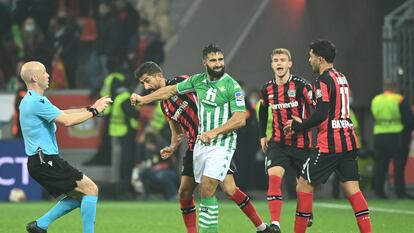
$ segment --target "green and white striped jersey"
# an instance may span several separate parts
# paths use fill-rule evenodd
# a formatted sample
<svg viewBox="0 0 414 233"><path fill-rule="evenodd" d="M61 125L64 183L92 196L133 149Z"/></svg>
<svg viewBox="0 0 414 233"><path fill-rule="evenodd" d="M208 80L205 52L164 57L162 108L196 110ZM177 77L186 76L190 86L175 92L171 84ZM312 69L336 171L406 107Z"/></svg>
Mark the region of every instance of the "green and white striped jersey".
<svg viewBox="0 0 414 233"><path fill-rule="evenodd" d="M226 123L234 112L244 112L245 108L244 93L240 86L231 76L226 73L219 79L214 81L209 81L207 73L203 73L199 74L196 74L185 80L177 85L177 91L181 94L191 92L196 92L198 98L197 102L198 112L198 117L200 122L199 126L198 135L200 135L204 132L209 131ZM225 134L220 134L208 145L221 146L231 149L236 149L236 130ZM201 144L201 140L197 139L197 143Z"/></svg>

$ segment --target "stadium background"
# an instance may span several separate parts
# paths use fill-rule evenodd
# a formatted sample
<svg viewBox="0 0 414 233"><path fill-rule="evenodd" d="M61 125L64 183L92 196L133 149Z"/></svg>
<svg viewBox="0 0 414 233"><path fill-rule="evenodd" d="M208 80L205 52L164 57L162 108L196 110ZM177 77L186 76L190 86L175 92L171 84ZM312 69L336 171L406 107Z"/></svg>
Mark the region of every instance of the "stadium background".
<svg viewBox="0 0 414 233"><path fill-rule="evenodd" d="M413 45L414 39L411 33L407 43L412 45L407 49L408 57L394 68L404 67L403 71L389 78L384 70L387 53L385 46L384 26L385 18L405 3L411 2L410 10L397 15L396 20L408 18L408 22L412 22L414 5L413 1L397 0L390 1L386 0L343 1L339 0L256 0L169 0L168 5L168 28L164 38L165 59L162 66L167 76L196 73L202 71L201 58L201 50L206 44L215 43L223 48L226 60L226 71L245 83L247 92L261 87L265 81L273 77L269 61L270 51L276 47L284 47L291 50L294 64L292 72L311 80L315 75L311 72L308 62L308 43L317 38L328 38L336 44L338 51L335 66L347 75L353 92L354 106L367 147L372 150L372 117L369 111L369 105L372 98L382 90L382 80L387 79L396 79L414 103ZM19 159L24 156L20 142L11 140L11 133L14 95L2 85L0 97L0 107L2 111L0 119L0 145L0 178L7 182L0 185L0 201L7 201L9 192L13 187L25 188L32 180L27 181L23 162ZM109 199L115 198L111 193L111 168L93 167L82 166L82 162L90 158L98 145L100 120L95 120L71 129L59 129L59 142L63 156L95 179L101 182L106 192L102 196ZM60 107L85 106L89 100L88 96L90 92L87 85L80 85L78 90L65 90L49 91L48 96ZM377 228L379 232L409 232L408 228L399 228L399 222L408 224L414 213L408 207L413 205L412 201L396 201L394 206L386 201L382 202L374 200L379 209L399 209L396 214L395 227L385 224L385 228ZM249 175L260 184L247 186L247 191L258 200L264 200L264 192L265 177L250 171ZM17 206L0 203L1 209L10 210L11 216L16 216L23 210L38 209L51 204L24 204ZM176 221L170 224L177 224L177 232L183 228L174 204L159 204L152 210L158 211L161 206L169 206L168 212ZM410 183L409 190L413 191L414 179L413 151L406 173ZM326 198L330 196L329 185L318 190L318 198ZM392 211L378 212L378 219L387 219L394 215ZM130 211L139 211L141 202L132 202ZM40 187L33 187L38 194L28 199L41 199L42 195ZM1 0L8 7L23 1ZM162 1L140 0L141 4L147 3L155 6ZM266 207L260 201L258 205L262 215L266 216ZM287 202L285 211L293 212L294 202ZM151 110L144 113L143 121L151 118ZM111 208L114 204L104 203L102 208ZM347 204L342 202L328 201L333 205ZM8 230L3 226L0 232L17 232ZM329 232L323 228L311 232ZM254 168L261 174L261 164ZM80 72L76 78L85 79ZM374 196L368 191L369 201ZM25 1L39 4L43 1ZM138 1L131 1L135 7ZM392 179L388 186L392 189ZM0 219L10 218L4 215ZM152 206L144 206L151 210Z"/></svg>

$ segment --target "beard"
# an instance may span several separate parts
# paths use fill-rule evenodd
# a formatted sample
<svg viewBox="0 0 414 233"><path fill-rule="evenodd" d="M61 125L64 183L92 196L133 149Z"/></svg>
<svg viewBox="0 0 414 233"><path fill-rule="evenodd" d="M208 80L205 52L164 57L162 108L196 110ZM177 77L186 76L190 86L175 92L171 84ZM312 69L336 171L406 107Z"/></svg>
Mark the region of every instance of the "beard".
<svg viewBox="0 0 414 233"><path fill-rule="evenodd" d="M220 71L216 71L208 66L206 66L207 70L207 72L210 76L215 78L219 78L223 76L225 72L225 67L224 65Z"/></svg>
<svg viewBox="0 0 414 233"><path fill-rule="evenodd" d="M311 64L313 63L310 64L314 73L319 73L319 66L315 64Z"/></svg>

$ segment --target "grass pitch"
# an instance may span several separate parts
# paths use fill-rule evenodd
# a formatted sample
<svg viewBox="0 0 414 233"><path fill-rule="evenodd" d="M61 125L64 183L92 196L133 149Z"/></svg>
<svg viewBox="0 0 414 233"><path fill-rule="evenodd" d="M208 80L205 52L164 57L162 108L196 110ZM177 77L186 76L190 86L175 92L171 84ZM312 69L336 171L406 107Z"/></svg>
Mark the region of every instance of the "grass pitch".
<svg viewBox="0 0 414 233"><path fill-rule="evenodd" d="M121 202L101 201L98 205L95 233L102 233L186 233L179 209L179 202L145 202L141 201L129 202ZM374 233L409 233L414 232L414 201L389 200L385 201L377 200L369 200L373 229ZM326 200L317 200L314 204L314 225L306 232L313 233L352 233L359 232L356 223L352 210L346 201ZM0 203L0 233L20 233L25 232L25 224L35 219L52 207L55 202L27 202L25 203ZM252 233L256 231L251 223L233 202L219 200L220 213L219 218L219 233ZM71 213L58 220L49 227L48 233L71 233L82 232L81 218L79 208ZM296 203L295 201L284 201L281 218L282 230L285 233L293 232L293 225ZM266 201L253 201L264 222L269 222L269 217Z"/></svg>

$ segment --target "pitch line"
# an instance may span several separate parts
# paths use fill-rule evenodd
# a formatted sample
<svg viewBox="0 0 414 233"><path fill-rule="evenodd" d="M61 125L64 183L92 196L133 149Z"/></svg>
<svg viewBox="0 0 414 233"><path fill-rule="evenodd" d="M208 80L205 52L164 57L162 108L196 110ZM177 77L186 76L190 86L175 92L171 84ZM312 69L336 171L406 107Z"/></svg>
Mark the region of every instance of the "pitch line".
<svg viewBox="0 0 414 233"><path fill-rule="evenodd" d="M378 212L392 213L399 214L403 214L414 215L414 211L405 210L395 209L383 208L377 207L373 207L369 206L369 210L371 211ZM315 206L323 207L327 208L338 209L345 209L347 210L352 209L350 205L337 204L329 203L315 203Z"/></svg>

